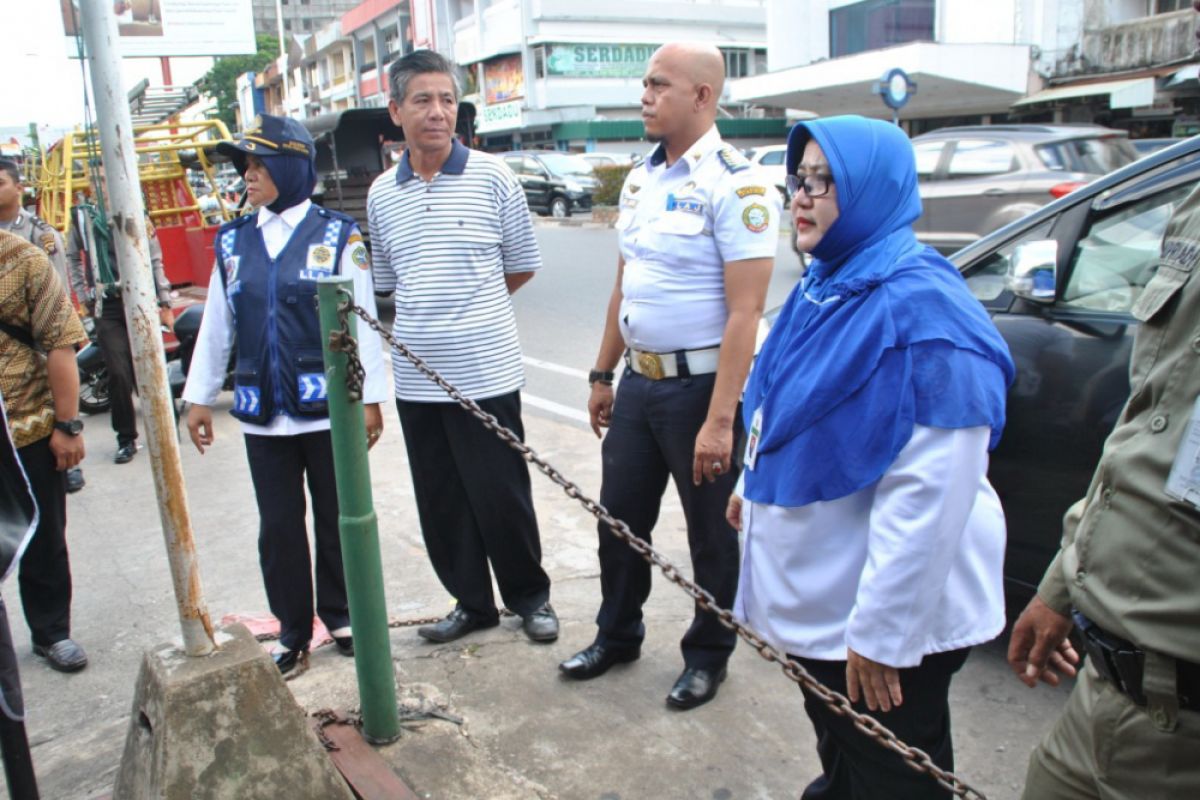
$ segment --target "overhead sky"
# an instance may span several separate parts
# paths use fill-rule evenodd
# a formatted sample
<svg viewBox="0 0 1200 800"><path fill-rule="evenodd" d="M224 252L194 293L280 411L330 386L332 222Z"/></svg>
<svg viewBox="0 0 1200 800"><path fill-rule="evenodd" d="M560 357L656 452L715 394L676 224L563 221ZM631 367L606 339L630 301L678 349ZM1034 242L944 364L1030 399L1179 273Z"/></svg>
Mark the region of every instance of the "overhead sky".
<svg viewBox="0 0 1200 800"><path fill-rule="evenodd" d="M5 44L0 50L0 79L4 87L0 104L0 129L19 128L24 131L32 121L45 131L68 129L83 122L83 80L78 59L68 57L68 41L64 35L59 3L52 0L0 0L0 19L4 20ZM123 90L127 91L145 77L154 87L163 85L161 64L159 58L127 58L122 61ZM212 59L206 57L170 58L172 82L177 85L193 83L211 67ZM88 94L94 96L90 84Z"/></svg>

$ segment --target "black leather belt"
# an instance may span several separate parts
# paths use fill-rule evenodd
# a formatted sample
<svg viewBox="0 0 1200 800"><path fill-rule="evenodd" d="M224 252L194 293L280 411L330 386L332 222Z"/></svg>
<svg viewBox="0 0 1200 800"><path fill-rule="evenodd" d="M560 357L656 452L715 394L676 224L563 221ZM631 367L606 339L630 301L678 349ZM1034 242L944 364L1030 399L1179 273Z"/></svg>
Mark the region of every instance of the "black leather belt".
<svg viewBox="0 0 1200 800"><path fill-rule="evenodd" d="M1073 618L1082 635L1085 651L1100 675L1139 706L1145 706L1148 702L1143 690L1143 677L1145 658L1145 650L1130 642L1097 626L1078 611L1073 611ZM1200 664L1176 659L1176 688L1180 710L1200 711Z"/></svg>

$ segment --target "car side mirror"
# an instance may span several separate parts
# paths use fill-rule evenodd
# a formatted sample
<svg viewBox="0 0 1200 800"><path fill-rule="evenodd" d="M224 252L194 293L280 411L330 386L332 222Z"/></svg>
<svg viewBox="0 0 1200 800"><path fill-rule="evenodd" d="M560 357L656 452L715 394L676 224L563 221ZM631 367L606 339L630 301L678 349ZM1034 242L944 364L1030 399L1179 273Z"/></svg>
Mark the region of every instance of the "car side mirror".
<svg viewBox="0 0 1200 800"><path fill-rule="evenodd" d="M1008 289L1018 297L1035 303L1046 304L1052 303L1056 297L1058 244L1057 240L1036 240L1018 245L1011 258L1006 279Z"/></svg>

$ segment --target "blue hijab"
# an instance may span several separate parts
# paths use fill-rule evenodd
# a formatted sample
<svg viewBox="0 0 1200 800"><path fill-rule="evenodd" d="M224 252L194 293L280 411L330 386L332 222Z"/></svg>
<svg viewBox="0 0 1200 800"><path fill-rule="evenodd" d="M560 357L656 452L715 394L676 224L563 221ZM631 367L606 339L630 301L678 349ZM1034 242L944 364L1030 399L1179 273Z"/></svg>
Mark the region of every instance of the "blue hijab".
<svg viewBox="0 0 1200 800"><path fill-rule="evenodd" d="M802 282L792 291L754 364L743 400L746 430L761 407L763 420L754 469L744 471L744 496L755 502L793 507L844 497L878 482L910 439L915 424L940 428L991 427L990 449L997 444L1005 422L1005 395L1015 371L1006 344L954 266L932 249L917 242L911 226L921 213L912 145L906 135L894 125L851 115L796 124L788 137L787 170L794 174L808 140L815 139L827 158L836 187L839 215L812 252L814 259Z"/></svg>
<svg viewBox="0 0 1200 800"><path fill-rule="evenodd" d="M277 198L266 207L277 214L310 198L317 181L314 160L306 157L287 154L265 155L261 159L279 193Z"/></svg>

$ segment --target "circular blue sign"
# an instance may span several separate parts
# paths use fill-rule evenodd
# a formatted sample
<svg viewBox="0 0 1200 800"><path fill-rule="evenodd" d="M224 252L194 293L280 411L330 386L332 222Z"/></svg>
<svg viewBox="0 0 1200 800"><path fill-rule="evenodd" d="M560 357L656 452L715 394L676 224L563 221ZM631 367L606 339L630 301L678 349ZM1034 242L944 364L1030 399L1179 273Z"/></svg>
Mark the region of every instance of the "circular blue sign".
<svg viewBox="0 0 1200 800"><path fill-rule="evenodd" d="M910 79L906 72L899 68L894 68L885 73L878 86L878 91L885 104L896 111L904 106L915 92L916 86Z"/></svg>

